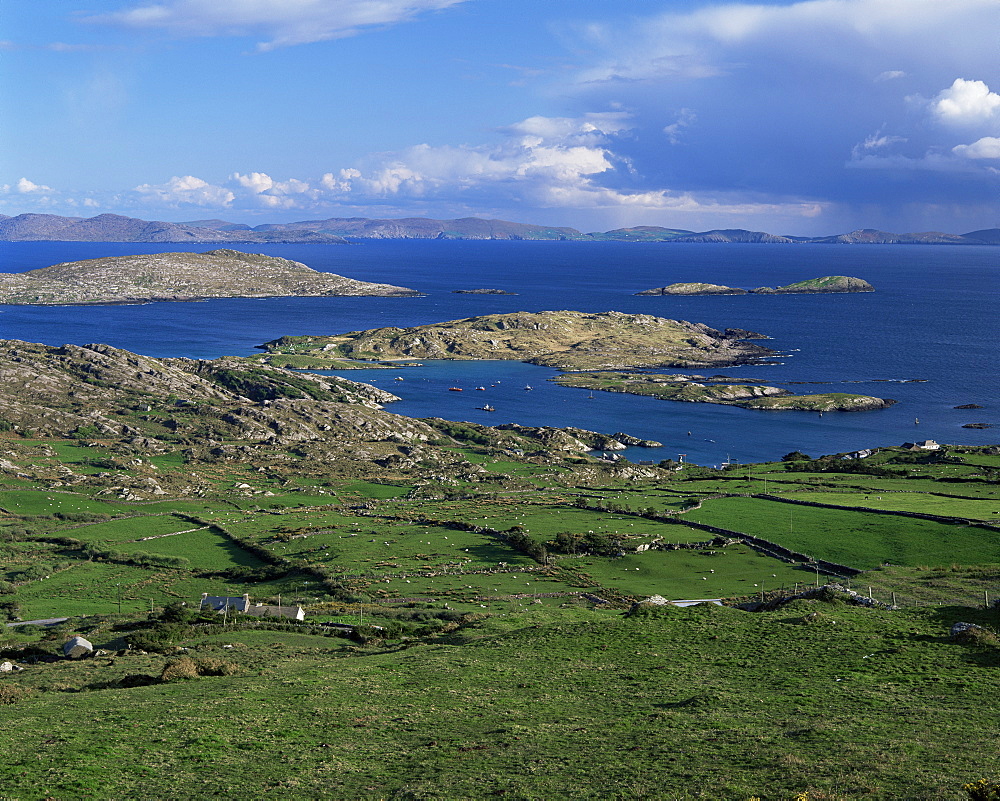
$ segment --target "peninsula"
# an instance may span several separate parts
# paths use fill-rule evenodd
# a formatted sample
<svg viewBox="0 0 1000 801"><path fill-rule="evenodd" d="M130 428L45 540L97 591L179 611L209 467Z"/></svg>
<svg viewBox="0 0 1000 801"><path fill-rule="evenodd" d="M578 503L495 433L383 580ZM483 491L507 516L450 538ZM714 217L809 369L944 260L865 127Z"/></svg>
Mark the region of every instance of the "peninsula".
<svg viewBox="0 0 1000 801"><path fill-rule="evenodd" d="M240 297L336 296L418 296L418 291L397 286L364 282L329 273L318 272L301 263L285 259L227 249L197 253L161 253L102 258L59 264L23 273L0 274L0 303L16 305L65 305L130 303Z"/></svg>
<svg viewBox="0 0 1000 801"><path fill-rule="evenodd" d="M678 295L682 296L703 295L785 294L823 294L872 292L876 289L868 282L860 278L845 276L825 276L798 282L775 288L763 287L748 290L707 283L683 282L641 291L634 294L642 296Z"/></svg>
<svg viewBox="0 0 1000 801"><path fill-rule="evenodd" d="M358 360L362 362L417 359L515 360L565 370L604 370L636 368L727 366L754 363L773 354L770 349L745 341L748 331L718 331L706 325L646 315L611 312L546 311L487 315L407 328L390 327L328 336L288 336L265 343L261 348L276 356ZM280 358L270 363L282 364Z"/></svg>

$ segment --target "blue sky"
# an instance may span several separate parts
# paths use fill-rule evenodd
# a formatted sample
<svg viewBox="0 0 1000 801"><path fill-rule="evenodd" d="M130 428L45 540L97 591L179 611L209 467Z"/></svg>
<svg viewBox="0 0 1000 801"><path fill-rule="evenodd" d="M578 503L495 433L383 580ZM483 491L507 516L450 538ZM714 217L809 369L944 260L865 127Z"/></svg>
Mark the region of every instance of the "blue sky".
<svg viewBox="0 0 1000 801"><path fill-rule="evenodd" d="M968 231L1000 224L1000 0L805 0L801 2L506 0L5 0L0 23L0 213L43 212L79 216L111 212L170 221L221 218L250 224L335 217L482 216L598 230L633 225L659 225L697 230L730 226L802 235L840 232L863 226L899 231Z"/></svg>

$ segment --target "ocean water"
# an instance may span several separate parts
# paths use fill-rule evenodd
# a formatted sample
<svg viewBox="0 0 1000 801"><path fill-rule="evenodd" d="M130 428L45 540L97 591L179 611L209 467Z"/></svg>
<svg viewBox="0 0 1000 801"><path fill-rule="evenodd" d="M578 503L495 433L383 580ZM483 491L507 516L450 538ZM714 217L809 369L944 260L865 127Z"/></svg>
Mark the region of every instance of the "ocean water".
<svg viewBox="0 0 1000 801"><path fill-rule="evenodd" d="M761 412L714 405L678 403L559 387L547 381L556 371L513 362L431 362L422 367L344 372L348 377L372 382L401 396L388 410L411 416L434 416L490 424L571 425L609 433L622 432L664 443L662 449L629 449L630 460L678 458L703 464L774 459L794 449L817 455L924 439L967 444L1000 443L1000 429L963 429L965 423L1000 423L997 299L1000 294L1000 249L983 246L683 245L646 243L377 241L348 245L253 245L240 248L299 260L318 270L411 287L426 294L418 298L316 298L236 299L126 306L72 307L0 306L0 337L56 344L103 342L148 355L206 358L253 353L257 344L287 334L328 334L390 325L409 326L490 313L555 309L637 312L765 333L778 354L775 363L699 372L763 379L799 392L850 391L898 400L887 410L858 413ZM875 294L679 297L636 297L634 292L679 281L704 281L746 288L775 286L827 274L863 277L877 287ZM19 272L60 262L131 253L211 249L207 246L84 243L0 243L0 272ZM454 294L455 289L503 288L516 296ZM953 409L969 402L985 407L977 410ZM496 412L477 409L489 403Z"/></svg>

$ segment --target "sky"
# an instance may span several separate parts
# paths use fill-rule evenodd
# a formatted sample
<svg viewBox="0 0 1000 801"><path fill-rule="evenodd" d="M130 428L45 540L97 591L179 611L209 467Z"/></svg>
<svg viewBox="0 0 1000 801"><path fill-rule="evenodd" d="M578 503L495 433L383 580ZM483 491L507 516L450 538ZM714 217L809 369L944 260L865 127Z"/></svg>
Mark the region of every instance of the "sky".
<svg viewBox="0 0 1000 801"><path fill-rule="evenodd" d="M704 0L149 0L5 0L0 15L0 214L43 213L88 217L107 212L175 222L217 218L251 224L345 217L488 217L597 231L643 224L685 229L740 228L798 235L834 234L865 227L901 232L937 230L958 233L1000 225L1000 0L804 0L800 2L714 2Z"/></svg>

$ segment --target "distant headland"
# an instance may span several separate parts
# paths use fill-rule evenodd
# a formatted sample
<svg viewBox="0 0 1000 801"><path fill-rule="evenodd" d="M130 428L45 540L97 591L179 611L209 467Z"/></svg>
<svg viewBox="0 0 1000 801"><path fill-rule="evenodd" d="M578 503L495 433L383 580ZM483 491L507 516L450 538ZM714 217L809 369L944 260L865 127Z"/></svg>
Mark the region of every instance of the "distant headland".
<svg viewBox="0 0 1000 801"><path fill-rule="evenodd" d="M48 214L27 213L14 216L0 215L0 241L32 241L246 243L345 244L352 240L393 239L589 241L666 242L673 243L832 244L989 245L1000 245L1000 228L984 229L962 234L930 232L900 234L871 229L861 229L831 236L803 237L739 229L715 229L701 232L656 226L640 226L586 233L570 227L548 226L474 217L446 220L416 217L398 219L334 218L252 226L218 219L205 219L175 223L145 220L114 214L103 214L90 218L70 217Z"/></svg>

